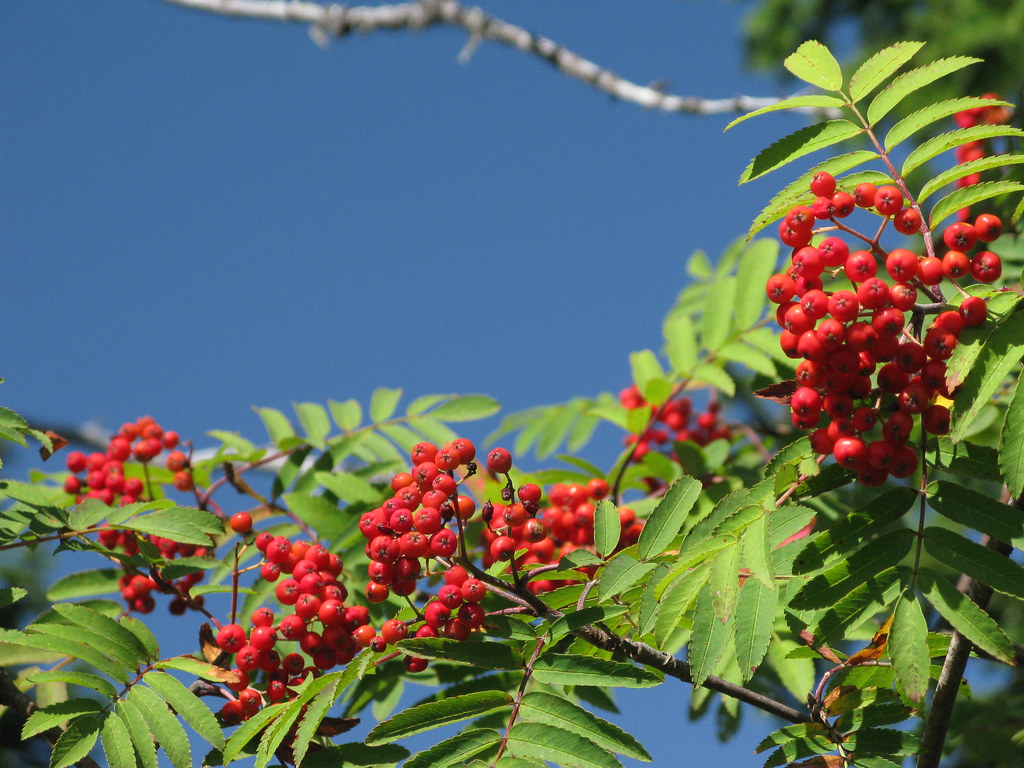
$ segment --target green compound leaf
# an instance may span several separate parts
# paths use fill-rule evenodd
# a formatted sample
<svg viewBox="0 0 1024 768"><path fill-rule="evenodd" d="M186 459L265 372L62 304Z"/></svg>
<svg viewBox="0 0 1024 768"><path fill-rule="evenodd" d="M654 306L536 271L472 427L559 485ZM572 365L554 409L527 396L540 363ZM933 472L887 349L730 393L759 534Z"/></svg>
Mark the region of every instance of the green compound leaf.
<svg viewBox="0 0 1024 768"><path fill-rule="evenodd" d="M640 562L623 551L610 560L605 568L600 573L600 580L598 584L598 593L602 602L610 600L616 595L623 593L644 579L655 567L654 563Z"/></svg>
<svg viewBox="0 0 1024 768"><path fill-rule="evenodd" d="M970 598L958 590L941 576L929 571L922 571L919 577L919 583L926 598L952 626L974 644L994 657L1008 664L1014 664L1014 650L1013 645L994 619L973 602Z"/></svg>
<svg viewBox="0 0 1024 768"><path fill-rule="evenodd" d="M665 551L672 542L679 534L688 514L699 496L702 488L700 481L693 477L683 476L671 485L646 521L639 538L638 553L642 561Z"/></svg>
<svg viewBox="0 0 1024 768"><path fill-rule="evenodd" d="M734 608L739 595L739 561L741 548L738 540L730 536L731 541L729 545L715 555L711 565L709 584L715 615L723 623L729 620L733 613Z"/></svg>
<svg viewBox="0 0 1024 768"><path fill-rule="evenodd" d="M128 728L117 712L112 712L104 719L100 733L100 739L110 768L133 768L137 765L135 753Z"/></svg>
<svg viewBox="0 0 1024 768"><path fill-rule="evenodd" d="M178 507L155 511L124 521L123 527L143 533L155 535L181 543L205 546L211 543L210 535L222 535L224 531L224 524L217 516L201 510Z"/></svg>
<svg viewBox="0 0 1024 768"><path fill-rule="evenodd" d="M888 643L888 650L897 680L904 693L915 702L921 701L926 693L929 679L929 667L930 663L927 642L927 626L920 603L912 590L907 589L902 592L897 602Z"/></svg>
<svg viewBox="0 0 1024 768"><path fill-rule="evenodd" d="M33 712L28 718L22 728L21 735L23 741L59 725L65 721L74 720L82 716L96 714L101 711L101 703L93 699L79 698L75 698L55 703Z"/></svg>
<svg viewBox="0 0 1024 768"><path fill-rule="evenodd" d="M737 660L742 680L745 682L750 680L766 654L771 639L779 592L764 585L759 579L748 577L741 588L735 613L734 636Z"/></svg>
<svg viewBox="0 0 1024 768"><path fill-rule="evenodd" d="M325 444L325 439L330 432L331 428L330 418L325 408L321 404L310 402L293 403L293 408L305 433L307 442L319 448L323 448Z"/></svg>
<svg viewBox="0 0 1024 768"><path fill-rule="evenodd" d="M605 750L583 737L555 726L533 722L517 722L509 733L508 749L512 754L538 758L568 768L621 768L621 763Z"/></svg>
<svg viewBox="0 0 1024 768"><path fill-rule="evenodd" d="M140 709L151 732L172 763L177 768L191 768L191 755L188 737L177 718L172 714L167 705L153 690L143 686L134 686L128 695L128 700Z"/></svg>
<svg viewBox="0 0 1024 768"><path fill-rule="evenodd" d="M53 611L83 629L99 631L106 639L108 644L103 647L116 646L119 657L127 659L132 667L137 666L148 658L148 650L135 634L110 617L81 605L70 603L58 603L53 606Z"/></svg>
<svg viewBox="0 0 1024 768"><path fill-rule="evenodd" d="M846 104L843 100L837 97L824 94L805 95L790 97L750 112L735 119L728 124L724 130L728 131L736 125L749 119L761 115L786 109L840 109Z"/></svg>
<svg viewBox="0 0 1024 768"><path fill-rule="evenodd" d="M995 99L988 99L973 97L962 97L942 101L932 104L904 118L895 124L885 137L884 145L887 151L891 151L897 145L918 131L931 124L963 110L979 107L990 106L1010 106L1008 102Z"/></svg>
<svg viewBox="0 0 1024 768"><path fill-rule="evenodd" d="M695 325L689 316L679 312L668 314L664 322L663 333L666 344L665 351L674 374L678 376L688 376L696 366L698 358L697 334Z"/></svg>
<svg viewBox="0 0 1024 768"><path fill-rule="evenodd" d="M832 54L824 44L814 40L809 40L800 45L798 49L784 60L784 65L788 71L798 78L825 90L838 91L843 86L843 78L840 66Z"/></svg>
<svg viewBox="0 0 1024 768"><path fill-rule="evenodd" d="M302 768L337 768L353 766L393 766L409 756L409 751L400 745L395 744L373 747L357 742L349 742L334 746L323 748L307 756L302 764ZM403 768L409 764L404 762Z"/></svg>
<svg viewBox="0 0 1024 768"><path fill-rule="evenodd" d="M928 486L929 503L931 507L947 518L1004 541L1024 540L1024 512L1013 506L1001 503L988 496L948 481L939 481Z"/></svg>
<svg viewBox="0 0 1024 768"><path fill-rule="evenodd" d="M520 659L514 654L509 646L499 642L461 642L445 638L410 638L399 642L396 647L407 654L427 659L433 659L468 665L481 669L504 670L522 669L523 665Z"/></svg>
<svg viewBox="0 0 1024 768"><path fill-rule="evenodd" d="M654 352L648 349L630 353L630 362L633 381L642 394L648 399L648 391L653 387L660 387L665 380L665 373ZM664 393L663 401L668 393Z"/></svg>
<svg viewBox="0 0 1024 768"><path fill-rule="evenodd" d="M865 61L850 78L849 89L851 98L854 103L859 101L893 75L917 53L924 46L922 42L905 41L896 43L874 54Z"/></svg>
<svg viewBox="0 0 1024 768"><path fill-rule="evenodd" d="M268 707L259 711L252 717L241 724L228 739L222 753L222 757L225 765L233 761L252 739L272 722L283 714L284 707Z"/></svg>
<svg viewBox="0 0 1024 768"><path fill-rule="evenodd" d="M940 154L970 141L981 140L1003 136L1024 137L1024 133L1021 129L1002 125L980 125L967 128L957 129L929 139L912 150L904 162L900 174L904 176Z"/></svg>
<svg viewBox="0 0 1024 768"><path fill-rule="evenodd" d="M371 419L374 423L378 423L388 420L394 413L402 394L402 389L392 389L381 387L374 390L371 396L369 407L369 414Z"/></svg>
<svg viewBox="0 0 1024 768"><path fill-rule="evenodd" d="M768 302L766 293L763 288L764 284L775 271L778 260L779 246L776 240L764 239L752 240L744 251L739 263L737 274L742 276L737 285L733 310L735 327L739 329L748 328L756 324L764 312Z"/></svg>
<svg viewBox="0 0 1024 768"><path fill-rule="evenodd" d="M737 284L737 279L734 275L716 280L713 290L709 290L703 306L701 333L704 348L709 353L717 352L728 339L734 321L735 299ZM760 293L765 294L762 289Z"/></svg>
<svg viewBox="0 0 1024 768"><path fill-rule="evenodd" d="M106 698L117 699L117 691L114 686L105 679L89 673L74 670L62 669L55 669L50 671L33 673L27 679L34 684L41 684L49 682L61 682L90 688L96 691Z"/></svg>
<svg viewBox="0 0 1024 768"><path fill-rule="evenodd" d="M846 119L836 119L804 127L775 142L756 156L740 176L740 184L754 180L800 157L862 134L864 129Z"/></svg>
<svg viewBox="0 0 1024 768"><path fill-rule="evenodd" d="M362 408L359 402L353 398L342 402L332 400L328 401L328 408L335 423L343 432L348 433L358 428L362 422Z"/></svg>
<svg viewBox="0 0 1024 768"><path fill-rule="evenodd" d="M262 421L270 439L279 448L286 439L296 437L295 430L288 418L280 411L272 408L256 407L255 411Z"/></svg>
<svg viewBox="0 0 1024 768"><path fill-rule="evenodd" d="M195 694L174 677L162 671L152 670L143 675L143 681L171 706L195 731L199 735L214 747L220 749L224 747L225 742L222 728L212 713Z"/></svg>
<svg viewBox="0 0 1024 768"><path fill-rule="evenodd" d="M449 766L461 765L467 760L494 745L499 744L501 737L497 732L491 729L482 728L464 731L421 752L415 754L403 764L403 768L449 768Z"/></svg>
<svg viewBox="0 0 1024 768"><path fill-rule="evenodd" d="M864 753L865 757L859 757L856 763L872 768L865 756L872 755L907 756L917 754L921 749L920 739L912 733L891 729L871 728L850 733L844 746L859 753ZM899 765L892 761L891 765Z"/></svg>
<svg viewBox="0 0 1024 768"><path fill-rule="evenodd" d="M723 623L716 617L710 586L706 584L698 596L693 621L693 626L688 648L688 656L694 685L702 685L708 676L715 673L725 653L732 630L732 622Z"/></svg>
<svg viewBox="0 0 1024 768"><path fill-rule="evenodd" d="M490 417L500 410L500 404L493 398L483 395L476 394L456 396L430 411L429 416L447 422L461 422L478 420Z"/></svg>
<svg viewBox="0 0 1024 768"><path fill-rule="evenodd" d="M293 758L295 765L301 765L310 745L311 740L316 734L327 712L333 705L338 697L338 693L341 681L340 676L333 678L320 678L327 681L318 690L311 685L303 694L303 700L300 705L300 713L301 721L295 732L295 738L291 745Z"/></svg>
<svg viewBox="0 0 1024 768"><path fill-rule="evenodd" d="M583 655L549 653L539 657L535 662L533 675L539 682L556 685L581 685L607 687L643 688L656 686L663 681L663 675L653 670L624 662L617 662Z"/></svg>
<svg viewBox="0 0 1024 768"><path fill-rule="evenodd" d="M681 572L669 581L658 601L658 609L654 625L655 642L659 648L664 648L675 630L686 616L689 608L709 578L710 566L706 565ZM653 592L657 597L657 589Z"/></svg>
<svg viewBox="0 0 1024 768"><path fill-rule="evenodd" d="M969 207L985 200L1004 194L1024 190L1024 184L1013 181L993 181L983 182L954 190L935 203L929 215L929 226L933 230L945 219L963 208Z"/></svg>
<svg viewBox="0 0 1024 768"><path fill-rule="evenodd" d="M1024 389L1018 384L1015 393L1008 407L999 442L999 467L1012 497L1018 497L1024 489Z"/></svg>
<svg viewBox="0 0 1024 768"><path fill-rule="evenodd" d="M770 749L799 741L811 741L816 744L827 745L831 743L827 741L828 736L827 729L822 723L805 723L786 726L773 732L763 739L754 749L754 753L758 754Z"/></svg>
<svg viewBox="0 0 1024 768"><path fill-rule="evenodd" d="M874 98L868 108L867 117L869 124L873 126L908 96L923 87L945 76L982 60L975 58L958 56L938 60L909 71L898 77Z"/></svg>
<svg viewBox="0 0 1024 768"><path fill-rule="evenodd" d="M405 710L377 724L366 737L365 743L370 746L385 744L419 733L485 714L511 705L512 697L504 691L483 691L426 703Z"/></svg>
<svg viewBox="0 0 1024 768"><path fill-rule="evenodd" d="M42 624L36 623L27 628L26 632L6 631L0 632L0 642L22 646L72 657L91 665L117 682L127 684L132 677L121 662L112 662L109 657L83 639L83 634L76 633L75 628L60 624Z"/></svg>
<svg viewBox="0 0 1024 768"><path fill-rule="evenodd" d="M87 755L95 744L100 732L102 720L99 716L87 715L73 720L57 740L53 748L50 760L50 768L65 768L76 763Z"/></svg>
<svg viewBox="0 0 1024 768"><path fill-rule="evenodd" d="M618 545L622 530L617 508L613 502L607 499L602 499L597 503L594 518L594 540L598 554L603 557L609 556Z"/></svg>
<svg viewBox="0 0 1024 768"><path fill-rule="evenodd" d="M926 183L919 194L917 199L919 203L923 203L925 199L949 183L974 173L1016 164L1024 163L1024 154L1002 154L984 157L959 164L937 175Z"/></svg>
<svg viewBox="0 0 1024 768"><path fill-rule="evenodd" d="M976 362L983 351L988 345L989 339L1004 321L1012 315L1013 311L1021 300L1021 296L1013 292L1000 292L987 299L988 309L988 318L982 325L963 329L960 335L959 341L947 363L947 384L952 390L960 386L976 366ZM948 439L954 443L958 441L950 437L941 439L940 443Z"/></svg>
<svg viewBox="0 0 1024 768"><path fill-rule="evenodd" d="M650 761L651 757L641 744L632 736L617 726L593 714L576 704L562 697L547 692L535 691L526 695L522 700L520 711L520 717L523 721L547 724L575 733L607 751L613 752L644 761Z"/></svg>
<svg viewBox="0 0 1024 768"><path fill-rule="evenodd" d="M948 567L962 572L997 591L1024 599L1024 569L1020 565L988 548L975 543L947 529L931 526L924 529L925 539L924 544L926 551Z"/></svg>
<svg viewBox="0 0 1024 768"><path fill-rule="evenodd" d="M147 726L144 714L135 704L125 699L120 699L115 706L115 711L127 727L136 755L142 768L154 768L158 765L157 760L156 746L152 736Z"/></svg>
<svg viewBox="0 0 1024 768"><path fill-rule="evenodd" d="M96 570L82 571L69 574L57 580L48 590L46 594L47 599L54 602L82 597L116 593L119 589L118 580L123 571L114 569L100 569Z"/></svg>

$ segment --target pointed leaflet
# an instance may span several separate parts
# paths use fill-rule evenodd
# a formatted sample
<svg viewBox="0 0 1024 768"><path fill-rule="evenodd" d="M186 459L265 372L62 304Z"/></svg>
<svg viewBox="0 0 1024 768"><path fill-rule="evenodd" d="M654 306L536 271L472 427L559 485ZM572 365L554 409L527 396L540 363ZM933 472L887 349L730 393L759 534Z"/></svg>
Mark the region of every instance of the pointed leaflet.
<svg viewBox="0 0 1024 768"><path fill-rule="evenodd" d="M980 158L970 161L961 163L939 174L928 181L922 188L917 197L918 203L923 203L925 199L949 183L974 173L979 173L994 168L1001 168L1010 165L1024 163L1024 154L999 154Z"/></svg>
<svg viewBox="0 0 1024 768"><path fill-rule="evenodd" d="M950 57L935 61L905 73L897 78L874 98L868 108L867 117L869 124L874 125L890 111L912 93L942 77L981 60L969 57Z"/></svg>
<svg viewBox="0 0 1024 768"><path fill-rule="evenodd" d="M986 404L1007 375L1019 365L1024 352L1024 312L1015 312L996 328L980 351L973 367L967 374L965 381L958 389L954 403L953 426L949 435L954 442L963 439L980 410Z"/></svg>
<svg viewBox="0 0 1024 768"><path fill-rule="evenodd" d="M82 642L78 639L69 639L66 635L74 635L74 629L65 625L33 624L25 632L3 631L0 635L0 642L8 643L60 654L72 657L91 665L117 682L127 684L131 676L122 664L113 662L104 654L92 646Z"/></svg>
<svg viewBox="0 0 1024 768"><path fill-rule="evenodd" d="M84 698L73 698L61 702L57 702L36 710L29 715L21 730L21 740L27 740L33 736L46 731L67 721L76 719L83 716L97 714L101 711L101 703L94 699Z"/></svg>
<svg viewBox="0 0 1024 768"><path fill-rule="evenodd" d="M331 430L330 419L325 408L321 404L311 402L293 403L293 408L306 435L307 442L319 448L324 447L324 441Z"/></svg>
<svg viewBox="0 0 1024 768"><path fill-rule="evenodd" d="M655 641L658 648L664 648L677 627L686 616L688 609L708 579L711 566L705 565L681 573L672 580L664 590L659 601L659 610L655 620L654 629Z"/></svg>
<svg viewBox="0 0 1024 768"><path fill-rule="evenodd" d="M688 514L701 492L702 485L695 477L683 476L670 486L647 520L640 535L638 545L638 555L644 560L664 552L677 536Z"/></svg>
<svg viewBox="0 0 1024 768"><path fill-rule="evenodd" d="M375 423L379 423L388 419L392 416L402 395L402 389L392 389L381 387L374 390L371 396L369 407L369 413L371 420Z"/></svg>
<svg viewBox="0 0 1024 768"><path fill-rule="evenodd" d="M688 376L696 365L698 357L696 329L690 317L680 312L673 312L666 317L663 327L663 334L666 342L665 351L673 372L679 376Z"/></svg>
<svg viewBox="0 0 1024 768"><path fill-rule="evenodd" d="M67 600L80 597L114 593L119 591L118 579L123 574L123 570L107 569L81 571L69 574L57 580L47 591L46 596L49 601L56 601Z"/></svg>
<svg viewBox="0 0 1024 768"><path fill-rule="evenodd" d="M511 705L513 698L503 691L483 691L426 703L407 709L376 725L366 737L365 743L370 746L385 744L404 738L411 735L482 715Z"/></svg>
<svg viewBox="0 0 1024 768"><path fill-rule="evenodd" d="M739 541L730 536L731 541L729 545L715 556L711 568L709 582L713 607L717 618L724 623L731 617L739 594L739 576L738 572L740 549Z"/></svg>
<svg viewBox="0 0 1024 768"><path fill-rule="evenodd" d="M152 670L143 675L143 681L148 685L176 711L198 734L215 748L223 748L225 742L223 732L215 717L199 698L174 677L162 671Z"/></svg>
<svg viewBox="0 0 1024 768"><path fill-rule="evenodd" d="M76 763L88 755L99 736L101 725L101 717L88 715L73 720L54 745L50 760L50 768L65 768Z"/></svg>
<svg viewBox="0 0 1024 768"><path fill-rule="evenodd" d="M222 757L225 766L234 760L254 737L269 726L267 725L283 714L284 707L266 707L241 724L231 735L228 739L226 745L222 751Z"/></svg>
<svg viewBox="0 0 1024 768"><path fill-rule="evenodd" d="M653 351L649 350L641 350L630 354L630 362L633 381L645 398L654 405L658 405L666 399L670 392L664 391L667 381L661 365ZM656 398L652 401L652 394Z"/></svg>
<svg viewBox="0 0 1024 768"><path fill-rule="evenodd" d="M840 66L826 46L816 40L808 40L799 46L798 50L784 60L784 65L792 74L801 79L824 90L838 91L843 86L843 79Z"/></svg>
<svg viewBox="0 0 1024 768"><path fill-rule="evenodd" d="M537 758L570 768L621 768L620 762L605 750L583 737L558 727L532 722L517 722L509 733L508 748L511 754Z"/></svg>
<svg viewBox="0 0 1024 768"><path fill-rule="evenodd" d="M836 119L804 127L775 142L758 154L741 174L740 183L746 183L762 176L798 158L861 134L865 130L846 119Z"/></svg>
<svg viewBox="0 0 1024 768"><path fill-rule="evenodd" d="M100 734L100 739L110 768L136 768L136 757L129 731L123 720L114 712L110 712L103 722Z"/></svg>
<svg viewBox="0 0 1024 768"><path fill-rule="evenodd" d="M959 341L947 363L946 383L951 390L960 386L974 368L978 358L986 347L991 336L1012 313L1021 300L1021 296L1013 292L1000 292L986 298L988 306L988 318L982 325L963 329L959 337ZM941 438L940 444L948 440L959 442L950 438ZM973 446L965 446L962 450L970 450Z"/></svg>
<svg viewBox="0 0 1024 768"><path fill-rule="evenodd" d="M702 343L705 350L710 353L716 352L728 339L733 325L737 284L737 279L734 275L714 281L708 289L702 312ZM765 295L765 291L761 288L757 293Z"/></svg>
<svg viewBox="0 0 1024 768"><path fill-rule="evenodd" d="M915 702L920 702L926 693L929 677L929 658L927 644L927 625L919 602L912 590L906 589L901 594L897 602L889 642L889 653L898 683L905 694Z"/></svg>
<svg viewBox="0 0 1024 768"><path fill-rule="evenodd" d="M994 657L1008 664L1014 664L1014 648L1007 636L993 618L941 576L930 571L922 571L918 581L926 598L952 626L974 644Z"/></svg>
<svg viewBox="0 0 1024 768"><path fill-rule="evenodd" d="M691 668L694 685L702 685L705 680L716 671L728 645L731 623L724 624L716 618L709 585L704 587L698 597L687 655Z"/></svg>
<svg viewBox="0 0 1024 768"><path fill-rule="evenodd" d="M223 521L215 515L201 510L181 507L154 511L125 521L123 527L143 533L155 535L181 543L208 546L211 542L210 535L222 535L224 531Z"/></svg>
<svg viewBox="0 0 1024 768"><path fill-rule="evenodd" d="M1024 190L1024 185L1014 181L992 181L980 183L957 189L936 202L929 215L929 227L934 230L944 219L962 209L991 198L1004 194Z"/></svg>
<svg viewBox="0 0 1024 768"><path fill-rule="evenodd" d="M769 532L770 527L767 515L760 515L747 529L743 538L743 561L753 576L769 589L774 589L774 568L771 544Z"/></svg>
<svg viewBox="0 0 1024 768"><path fill-rule="evenodd" d="M287 417L281 412L272 408L262 408L258 407L254 409L260 418L264 425L272 442L276 445L280 447L286 439L295 437L295 432L293 427Z"/></svg>
<svg viewBox="0 0 1024 768"><path fill-rule="evenodd" d="M137 757L142 768L157 768L156 746L147 726L143 713L131 702L125 699L120 699L115 706L115 711L127 727Z"/></svg>
<svg viewBox="0 0 1024 768"><path fill-rule="evenodd" d="M114 686L105 679L92 674L75 670L63 669L56 669L43 672L39 672L29 675L28 680L34 684L38 684L50 682L63 682L90 688L105 697L111 699L116 699L118 694Z"/></svg>
<svg viewBox="0 0 1024 768"><path fill-rule="evenodd" d="M585 685L607 687L645 688L660 684L664 678L661 674L653 670L624 662L619 662L575 654L548 653L539 657L534 664L534 677L540 682L557 685Z"/></svg>
<svg viewBox="0 0 1024 768"><path fill-rule="evenodd" d="M338 690L342 682L340 676L334 677L323 677L306 688L299 697L301 701L296 702L301 720L295 731L294 739L290 743L294 765L301 765L309 747L311 739L316 736L327 712L333 705L338 697Z"/></svg>
<svg viewBox="0 0 1024 768"><path fill-rule="evenodd" d="M852 101L856 103L894 74L905 64L924 46L923 42L905 41L896 43L874 54L865 61L850 78L849 90Z"/></svg>
<svg viewBox="0 0 1024 768"><path fill-rule="evenodd" d="M413 755L403 764L403 768L448 768L448 766L461 765L470 758L488 748L499 743L501 737L495 730L483 728L464 731L423 751Z"/></svg>
<svg viewBox="0 0 1024 768"><path fill-rule="evenodd" d="M980 125L947 132L927 140L910 152L901 169L901 175L905 176L929 160L944 152L968 142L1003 136L1024 137L1024 133L1021 129L1003 125Z"/></svg>
<svg viewBox="0 0 1024 768"><path fill-rule="evenodd" d="M533 691L522 699L519 717L524 721L541 723L564 729L582 736L605 750L618 753L639 760L650 761L651 757L640 743L629 734L617 726L593 714L576 704L564 698L547 692Z"/></svg>
<svg viewBox="0 0 1024 768"><path fill-rule="evenodd" d="M999 446L999 466L1012 497L1018 497L1024 489L1024 389L1019 384L1009 405L1001 432Z"/></svg>
<svg viewBox="0 0 1024 768"><path fill-rule="evenodd" d="M840 109L846 104L842 99L824 94L805 95L790 97L740 116L729 123L724 130L728 131L736 125L751 118L765 114L786 109Z"/></svg>
<svg viewBox="0 0 1024 768"><path fill-rule="evenodd" d="M61 616L82 628L99 630L109 643L117 645L123 655L134 661L136 666L148 657L148 650L134 633L110 617L81 605L71 603L55 604L52 609Z"/></svg>
<svg viewBox="0 0 1024 768"><path fill-rule="evenodd" d="M639 562L625 552L621 552L610 560L606 566L600 573L600 580L598 584L598 592L601 602L605 602L633 587L648 575L655 567L655 563Z"/></svg>
<svg viewBox="0 0 1024 768"><path fill-rule="evenodd" d="M461 642L445 638L411 638L400 641L397 647L407 654L424 658L441 660L459 664L466 664L480 669L511 670L522 668L522 663L507 645L497 642Z"/></svg>
<svg viewBox="0 0 1024 768"><path fill-rule="evenodd" d="M767 304L767 296L763 286L768 279L774 272L778 261L779 247L775 240L765 238L751 241L741 257L737 272L741 278L737 284L735 295L734 320L736 329L745 329L755 324L763 313Z"/></svg>
<svg viewBox="0 0 1024 768"><path fill-rule="evenodd" d="M1024 541L1024 512L1016 507L999 502L989 496L948 481L939 481L928 486L929 503L931 507L947 518L1004 541Z"/></svg>
<svg viewBox="0 0 1024 768"><path fill-rule="evenodd" d="M730 398L735 395L736 387L735 382L723 368L713 363L702 363L692 373L692 381L697 384L703 384L717 389Z"/></svg>
<svg viewBox="0 0 1024 768"><path fill-rule="evenodd" d="M430 411L430 417L447 422L459 422L479 420L491 416L501 410L498 401L493 398L483 395L463 395L454 397Z"/></svg>
<svg viewBox="0 0 1024 768"><path fill-rule="evenodd" d="M356 400L350 399L342 402L330 400L328 402L328 407L333 418L338 427L344 432L350 432L356 429L360 426L362 419L362 409L360 403Z"/></svg>
<svg viewBox="0 0 1024 768"><path fill-rule="evenodd" d="M778 592L762 584L760 580L748 578L744 583L740 591L735 613L734 634L737 662L743 682L750 680L763 659L770 642L774 623Z"/></svg>
<svg viewBox="0 0 1024 768"><path fill-rule="evenodd" d="M601 499L597 504L594 515L594 540L598 554L604 557L608 557L618 545L622 529L618 512L614 503L607 499Z"/></svg>
<svg viewBox="0 0 1024 768"><path fill-rule="evenodd" d="M128 695L128 700L140 709L150 730L170 760L176 768L191 768L191 759L189 741L186 733L176 717L170 711L166 703L152 690L143 686L134 686Z"/></svg>
<svg viewBox="0 0 1024 768"><path fill-rule="evenodd" d="M964 110L980 107L995 106L1010 106L1009 103L996 99L989 99L973 97L961 97L933 103L917 111L897 122L886 135L884 142L885 150L890 151L900 143L928 125Z"/></svg>
<svg viewBox="0 0 1024 768"><path fill-rule="evenodd" d="M925 549L941 562L951 568L962 572L997 591L1024 599L1024 569L1012 560L946 529L930 526L925 529Z"/></svg>

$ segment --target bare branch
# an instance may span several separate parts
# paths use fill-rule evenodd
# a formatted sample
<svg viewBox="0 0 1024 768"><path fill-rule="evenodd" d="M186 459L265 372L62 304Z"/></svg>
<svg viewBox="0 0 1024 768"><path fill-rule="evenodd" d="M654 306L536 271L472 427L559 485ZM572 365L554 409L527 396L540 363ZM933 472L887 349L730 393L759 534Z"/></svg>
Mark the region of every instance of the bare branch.
<svg viewBox="0 0 1024 768"><path fill-rule="evenodd" d="M456 0L429 0L374 6L327 5L303 0L163 0L168 3L195 10L232 17L310 25L312 37L323 44L331 38L342 38L353 32L367 33L383 30L418 30L436 26L459 27L470 34L469 42L460 55L460 61L465 61L480 41L489 40L538 56L566 75L580 80L616 98L648 109L680 114L711 115L749 112L778 102L780 98L742 96L712 99L666 93L656 84L647 86L634 83L546 38L499 19L476 7L466 7Z"/></svg>

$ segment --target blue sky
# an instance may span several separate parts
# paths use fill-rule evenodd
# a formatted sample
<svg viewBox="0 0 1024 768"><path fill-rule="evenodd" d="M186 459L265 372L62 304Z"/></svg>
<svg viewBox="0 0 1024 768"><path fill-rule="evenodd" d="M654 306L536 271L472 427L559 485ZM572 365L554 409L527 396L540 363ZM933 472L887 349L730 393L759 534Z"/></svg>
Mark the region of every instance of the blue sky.
<svg viewBox="0 0 1024 768"><path fill-rule="evenodd" d="M626 386L629 351L660 345L661 319L685 283L684 258L698 248L714 255L741 232L784 178L737 188L743 166L761 147L799 125L799 118L769 117L723 134L728 118L656 114L613 100L522 53L485 42L466 65L456 61L467 36L448 29L352 36L321 50L301 27L223 19L153 2L5 2L0 47L1 158L0 237L5 252L3 403L32 419L70 423L93 419L111 427L145 413L202 444L204 431L220 427L263 438L252 405L289 409L291 402L368 397L375 386L403 387L409 396L438 392L483 392L497 397L507 412ZM738 32L745 5L718 1L591 2L485 3L488 12L549 37L638 83L667 79L673 92L710 97L782 94L779 82L742 72ZM760 717L727 747L716 745L711 725L685 726L688 689L669 683L656 692L627 693L625 726L641 738L661 765L753 765L752 748L768 728ZM606 463L611 449L598 443L589 457ZM480 441L489 427L466 433Z"/></svg>

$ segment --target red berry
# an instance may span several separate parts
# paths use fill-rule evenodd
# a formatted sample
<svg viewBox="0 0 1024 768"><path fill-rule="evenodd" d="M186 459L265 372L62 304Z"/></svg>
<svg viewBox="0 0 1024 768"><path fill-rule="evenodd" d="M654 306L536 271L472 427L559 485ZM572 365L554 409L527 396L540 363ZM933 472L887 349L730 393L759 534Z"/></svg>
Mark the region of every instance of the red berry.
<svg viewBox="0 0 1024 768"><path fill-rule="evenodd" d="M245 645L247 640L245 631L240 625L234 624L229 624L222 627L217 636L216 641L219 648L224 651L230 653L234 653L238 651Z"/></svg>
<svg viewBox="0 0 1024 768"><path fill-rule="evenodd" d="M822 171L814 174L810 183L810 191L817 196L831 197L836 190L836 180L831 174Z"/></svg>
<svg viewBox="0 0 1024 768"><path fill-rule="evenodd" d="M901 191L895 186L887 185L886 186L878 187L875 195L874 206L878 212L884 216L890 216L898 213L903 206L903 196Z"/></svg>
<svg viewBox="0 0 1024 768"><path fill-rule="evenodd" d="M959 308L958 311L964 322L965 326L972 327L980 325L984 322L987 316L987 304L983 298L971 296L964 299Z"/></svg>
<svg viewBox="0 0 1024 768"><path fill-rule="evenodd" d="M487 454L487 464L488 470L494 474L505 474L511 469L512 463L512 457L509 451L503 448L494 448Z"/></svg>
<svg viewBox="0 0 1024 768"><path fill-rule="evenodd" d="M982 242L988 243L998 239L1002 232L1002 222L997 216L990 214L980 214L976 220L974 226L978 239Z"/></svg>

